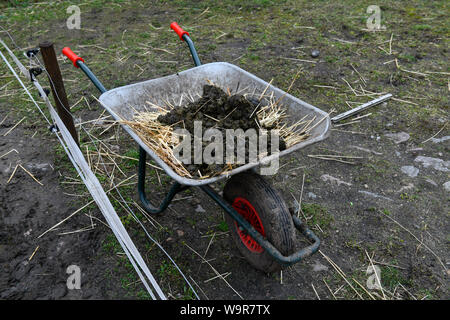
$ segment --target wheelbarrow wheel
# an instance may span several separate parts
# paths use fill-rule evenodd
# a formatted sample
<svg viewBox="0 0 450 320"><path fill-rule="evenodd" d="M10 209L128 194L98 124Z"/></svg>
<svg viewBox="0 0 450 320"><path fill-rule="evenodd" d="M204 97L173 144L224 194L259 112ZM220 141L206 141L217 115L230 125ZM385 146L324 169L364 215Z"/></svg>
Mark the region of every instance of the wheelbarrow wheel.
<svg viewBox="0 0 450 320"><path fill-rule="evenodd" d="M230 203L237 212L242 216L261 234L284 255L288 255L294 252L295 246L295 230L290 213L286 204L278 192L264 179L259 174L245 172L232 176L225 186L223 194L226 201ZM234 241L238 249L251 265L260 270L268 273L281 270L282 266L252 238L245 232L231 216L227 214L225 218Z"/></svg>

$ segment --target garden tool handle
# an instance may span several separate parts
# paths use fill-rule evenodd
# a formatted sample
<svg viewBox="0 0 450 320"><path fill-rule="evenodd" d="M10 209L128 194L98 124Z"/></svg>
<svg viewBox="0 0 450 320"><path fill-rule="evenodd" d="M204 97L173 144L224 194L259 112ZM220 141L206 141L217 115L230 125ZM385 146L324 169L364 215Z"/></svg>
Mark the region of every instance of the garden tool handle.
<svg viewBox="0 0 450 320"><path fill-rule="evenodd" d="M64 47L62 51L63 54L73 62L73 64L76 68L80 68L93 83L101 93L103 93L107 91L105 87L103 85L85 63L84 59L78 56L68 47Z"/></svg>
<svg viewBox="0 0 450 320"><path fill-rule="evenodd" d="M84 61L84 59L78 56L68 47L64 47L62 51L62 52L67 58L73 62L73 64L76 68L80 68L79 67L77 63L79 61L85 62Z"/></svg>
<svg viewBox="0 0 450 320"><path fill-rule="evenodd" d="M197 53L193 42L190 37L188 32L183 30L175 21L170 24L170 28L174 30L180 38L181 40L186 42L188 46L192 56L195 66L200 66L201 64L200 60Z"/></svg>
<svg viewBox="0 0 450 320"><path fill-rule="evenodd" d="M178 22L173 22L170 24L170 28L179 36L181 41L185 40L183 39L183 35L187 34L189 37L189 33L188 32L183 30L177 23Z"/></svg>

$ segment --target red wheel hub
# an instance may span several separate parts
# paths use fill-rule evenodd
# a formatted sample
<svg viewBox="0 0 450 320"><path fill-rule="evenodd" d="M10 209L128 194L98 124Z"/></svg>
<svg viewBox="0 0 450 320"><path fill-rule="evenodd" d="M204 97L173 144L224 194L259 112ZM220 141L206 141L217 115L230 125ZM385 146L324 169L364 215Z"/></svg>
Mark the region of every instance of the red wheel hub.
<svg viewBox="0 0 450 320"><path fill-rule="evenodd" d="M263 236L265 236L265 232L260 218L254 207L244 198L238 197L234 199L232 206L235 210L248 222ZM251 251L257 253L261 253L264 249L251 237L247 234L245 230L240 227L236 221L235 224L236 230L241 240L246 247Z"/></svg>

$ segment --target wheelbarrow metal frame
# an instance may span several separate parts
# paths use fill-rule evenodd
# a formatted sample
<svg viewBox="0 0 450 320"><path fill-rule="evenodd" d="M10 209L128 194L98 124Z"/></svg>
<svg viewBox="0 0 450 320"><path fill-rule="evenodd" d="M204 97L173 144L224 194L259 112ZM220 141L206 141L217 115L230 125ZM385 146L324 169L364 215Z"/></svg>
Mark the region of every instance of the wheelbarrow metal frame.
<svg viewBox="0 0 450 320"><path fill-rule="evenodd" d="M163 212L170 204L176 194L187 189L191 186L196 186L202 190L224 210L228 214L266 251L276 260L282 265L287 266L294 264L311 255L318 251L320 244L320 239L297 217L293 215L292 218L296 229L309 240L312 244L286 257L264 237L248 222L226 201L212 188L209 184L218 180L208 181L203 181L197 185L188 184L184 185L177 181L173 183L169 191L158 207L153 206L146 197L145 185L146 169L146 158L147 152L139 143L138 187L138 191L140 199L146 211L152 214L157 214ZM93 83L102 94L108 91L84 62L85 61L72 53L75 58L71 59L76 67L79 67ZM199 67L201 64L193 43L188 34L184 33L179 37L187 43L196 66ZM328 135L329 118L327 118L327 126L323 135L313 141L308 142L307 144L316 142L325 139ZM135 140L140 141L140 139L136 139L137 135L130 131L128 126L123 126L131 135ZM111 110L104 106L116 119L121 119ZM256 166L244 167L241 171L251 169ZM163 165L164 169L169 167Z"/></svg>

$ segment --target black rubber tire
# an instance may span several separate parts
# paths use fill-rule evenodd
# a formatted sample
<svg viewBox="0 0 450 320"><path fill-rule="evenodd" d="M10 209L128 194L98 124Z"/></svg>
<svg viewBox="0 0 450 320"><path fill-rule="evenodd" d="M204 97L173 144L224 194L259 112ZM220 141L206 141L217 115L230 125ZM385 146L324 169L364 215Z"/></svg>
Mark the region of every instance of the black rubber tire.
<svg viewBox="0 0 450 320"><path fill-rule="evenodd" d="M244 198L253 206L257 213L263 226L266 238L273 245L285 256L292 254L295 249L295 228L287 206L279 193L262 177L256 173L248 172L233 175L228 181L225 186L223 194L225 200L231 204L238 198ZM233 239L239 251L253 267L264 272L268 273L277 271L283 268L277 261L264 250L261 252L256 252L249 249L240 238L235 220L226 213L225 218Z"/></svg>

